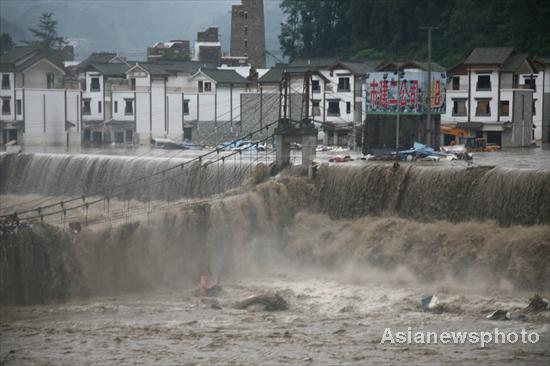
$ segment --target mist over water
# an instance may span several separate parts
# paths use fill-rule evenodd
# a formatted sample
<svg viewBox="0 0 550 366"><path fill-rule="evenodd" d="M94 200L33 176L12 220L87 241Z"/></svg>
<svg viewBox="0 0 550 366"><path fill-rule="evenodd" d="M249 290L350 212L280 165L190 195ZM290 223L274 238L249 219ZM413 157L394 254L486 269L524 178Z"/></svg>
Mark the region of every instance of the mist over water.
<svg viewBox="0 0 550 366"><path fill-rule="evenodd" d="M194 283L201 272L225 276L253 276L283 269L294 270L307 266L334 273L377 273L375 277L396 280L408 278L416 283L447 283L482 290L488 288L520 288L524 290L549 291L548 282L543 280L550 275L550 233L548 203L549 173L495 169L402 168L397 171L388 166L356 167L344 168L331 166L321 168L316 180L286 176L242 189L227 197L186 207L155 213L150 222L139 222L112 228L91 227L74 236L57 229L42 229L39 224L3 240L0 277L3 301L25 303L77 296L108 294L149 289L176 283ZM106 176L116 177L124 163L124 158L95 158L85 159L56 159L54 171L46 174L44 181L54 185L67 164L86 163L79 173L95 182ZM21 158L22 167L10 164L9 169L19 172L17 185L3 185L4 193L12 187L23 186L30 190L26 169L32 169L33 162ZM158 166L145 159L126 164L143 172L155 170ZM49 299L34 279L51 275ZM259 181L266 177L265 171L256 171L248 181ZM189 191L185 184L162 188ZM47 255L39 254L48 248Z"/></svg>

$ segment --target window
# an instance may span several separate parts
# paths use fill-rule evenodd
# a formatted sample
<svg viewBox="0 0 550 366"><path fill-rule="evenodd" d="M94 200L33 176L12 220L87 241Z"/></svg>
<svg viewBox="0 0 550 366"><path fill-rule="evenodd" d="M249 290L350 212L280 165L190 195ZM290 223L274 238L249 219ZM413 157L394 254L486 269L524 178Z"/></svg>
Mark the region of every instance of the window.
<svg viewBox="0 0 550 366"><path fill-rule="evenodd" d="M136 80L135 78L131 78L130 81L131 90L136 90Z"/></svg>
<svg viewBox="0 0 550 366"><path fill-rule="evenodd" d="M247 48L248 42L248 40L246 39L244 39L244 47Z"/></svg>
<svg viewBox="0 0 550 366"><path fill-rule="evenodd" d="M198 90L199 92L203 92L203 81L198 81Z"/></svg>
<svg viewBox="0 0 550 366"><path fill-rule="evenodd" d="M248 12L246 10L244 13L244 17L246 20L248 16Z"/></svg>
<svg viewBox="0 0 550 366"><path fill-rule="evenodd" d="M125 112L124 110L125 115L133 115L133 99L125 99Z"/></svg>
<svg viewBox="0 0 550 366"><path fill-rule="evenodd" d="M183 114L185 115L189 115L189 100L187 99L186 98L183 102Z"/></svg>
<svg viewBox="0 0 550 366"><path fill-rule="evenodd" d="M452 90L459 90L460 88L460 77L452 77Z"/></svg>
<svg viewBox="0 0 550 366"><path fill-rule="evenodd" d="M312 80L312 92L315 93L319 93L320 91L320 85L319 80Z"/></svg>
<svg viewBox="0 0 550 366"><path fill-rule="evenodd" d="M248 33L248 27L246 24L244 27L244 35L247 35Z"/></svg>
<svg viewBox="0 0 550 366"><path fill-rule="evenodd" d="M51 89L54 88L54 74L52 73L48 73L46 74L47 80L47 89Z"/></svg>
<svg viewBox="0 0 550 366"><path fill-rule="evenodd" d="M478 75L477 88L478 91L489 91L491 90L491 86L490 75Z"/></svg>
<svg viewBox="0 0 550 366"><path fill-rule="evenodd" d="M346 102L346 113L349 114L351 113L351 102Z"/></svg>
<svg viewBox="0 0 550 366"><path fill-rule="evenodd" d="M16 102L16 113L17 115L21 115L22 113L22 103L21 99L17 99Z"/></svg>
<svg viewBox="0 0 550 366"><path fill-rule="evenodd" d="M11 114L11 98L9 97L2 97L2 113L3 115L7 115Z"/></svg>
<svg viewBox="0 0 550 366"><path fill-rule="evenodd" d="M133 143L133 130L126 130L126 142L129 143Z"/></svg>
<svg viewBox="0 0 550 366"><path fill-rule="evenodd" d="M118 101L115 101L114 104L114 113L118 113Z"/></svg>
<svg viewBox="0 0 550 366"><path fill-rule="evenodd" d="M83 99L83 109L82 113L86 115L90 115L91 113L91 99L87 98L85 99Z"/></svg>
<svg viewBox="0 0 550 366"><path fill-rule="evenodd" d="M509 116L509 101L501 101L500 104L500 115L503 116Z"/></svg>
<svg viewBox="0 0 550 366"><path fill-rule="evenodd" d="M538 100L534 99L533 98L532 107L532 115L535 116L536 114L536 101Z"/></svg>
<svg viewBox="0 0 550 366"><path fill-rule="evenodd" d="M98 101L98 113L102 113L102 102L100 101Z"/></svg>
<svg viewBox="0 0 550 366"><path fill-rule="evenodd" d="M453 99L453 105L452 116L465 116L467 115L466 104L466 99Z"/></svg>
<svg viewBox="0 0 550 366"><path fill-rule="evenodd" d="M89 129L84 129L84 140L88 142L91 142L91 130Z"/></svg>
<svg viewBox="0 0 550 366"><path fill-rule="evenodd" d="M340 116L340 101L338 100L329 100L328 103L328 110L327 112L328 116Z"/></svg>
<svg viewBox="0 0 550 366"><path fill-rule="evenodd" d="M211 82L205 82L204 84L204 88L205 92L210 92L212 91Z"/></svg>
<svg viewBox="0 0 550 366"><path fill-rule="evenodd" d="M491 115L490 106L490 100L492 99L478 99L477 101L476 116L489 116Z"/></svg>
<svg viewBox="0 0 550 366"><path fill-rule="evenodd" d="M91 78L91 83L90 90L93 91L100 91L100 82L98 77L95 77Z"/></svg>
<svg viewBox="0 0 550 366"><path fill-rule="evenodd" d="M320 101L318 100L312 100L313 114L313 116L320 116L321 114L320 105Z"/></svg>
<svg viewBox="0 0 550 366"><path fill-rule="evenodd" d="M3 89L10 89L10 75L8 74L2 74L2 78L1 87Z"/></svg>
<svg viewBox="0 0 550 366"><path fill-rule="evenodd" d="M124 133L122 132L115 132L114 135L114 142L117 143L123 143L124 141Z"/></svg>
<svg viewBox="0 0 550 366"><path fill-rule="evenodd" d="M340 77L338 83L338 91L350 91L350 82L349 77Z"/></svg>
<svg viewBox="0 0 550 366"><path fill-rule="evenodd" d="M191 141L192 139L192 127L184 127L183 129L184 133L184 137L183 135L184 141Z"/></svg>

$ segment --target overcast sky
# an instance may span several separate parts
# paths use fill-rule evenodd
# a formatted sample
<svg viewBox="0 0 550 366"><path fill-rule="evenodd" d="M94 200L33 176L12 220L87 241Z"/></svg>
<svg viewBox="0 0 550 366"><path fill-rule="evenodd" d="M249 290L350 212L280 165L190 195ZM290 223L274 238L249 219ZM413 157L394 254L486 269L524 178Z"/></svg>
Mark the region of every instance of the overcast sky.
<svg viewBox="0 0 550 366"><path fill-rule="evenodd" d="M76 44L76 58L81 59L94 51L110 51L124 53L131 59L145 59L146 48L158 41L167 41L171 39L184 39L195 40L197 31L203 30L210 26L219 26L223 51L229 51L230 23L230 13L231 5L240 3L240 0L0 0L0 31L10 33L15 41L31 38L27 28L35 25L42 12L54 12L58 22L58 33ZM283 14L279 8L280 0L264 0L264 8L266 23L266 48L275 55L280 55L278 37Z"/></svg>

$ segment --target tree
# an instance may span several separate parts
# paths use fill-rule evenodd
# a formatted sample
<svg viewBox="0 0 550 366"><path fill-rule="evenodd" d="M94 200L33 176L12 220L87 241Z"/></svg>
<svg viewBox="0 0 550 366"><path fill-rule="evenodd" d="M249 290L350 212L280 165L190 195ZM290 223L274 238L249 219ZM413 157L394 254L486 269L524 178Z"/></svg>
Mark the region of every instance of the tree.
<svg viewBox="0 0 550 366"><path fill-rule="evenodd" d="M11 50L15 45L10 35L7 33L2 32L1 34L0 32L0 55L1 55Z"/></svg>
<svg viewBox="0 0 550 366"><path fill-rule="evenodd" d="M36 39L34 41L26 42L28 45L36 47L44 51L48 51L61 49L65 43L65 39L57 34L57 22L54 18L54 13L43 13L40 18L39 23L37 28L29 28L29 30L33 35Z"/></svg>
<svg viewBox="0 0 550 366"><path fill-rule="evenodd" d="M502 46L514 46L520 51L542 56L550 56L550 44L548 36L550 32L550 1L538 0L395 0L283 0L280 5L287 18L281 28L280 43L283 53L291 58L325 56L350 57L357 59L390 58L396 60L410 59L425 60L427 56L427 32L421 26L434 26L439 28L433 33L433 60L446 66L450 66L465 58L475 47Z"/></svg>

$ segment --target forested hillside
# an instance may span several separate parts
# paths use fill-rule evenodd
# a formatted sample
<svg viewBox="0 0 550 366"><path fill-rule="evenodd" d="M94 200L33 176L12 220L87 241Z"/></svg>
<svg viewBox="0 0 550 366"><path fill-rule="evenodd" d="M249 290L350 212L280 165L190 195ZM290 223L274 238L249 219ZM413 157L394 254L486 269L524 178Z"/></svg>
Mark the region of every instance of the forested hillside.
<svg viewBox="0 0 550 366"><path fill-rule="evenodd" d="M302 56L329 56L342 55L354 59L369 58L406 58L427 59L427 31L420 28L424 26L434 26L440 28L433 31L433 60L447 66L457 63L474 48L482 46L515 46L518 50L544 56L550 56L550 1L546 0L283 0L281 6L287 17L287 23L283 25L280 37L281 46L285 55L291 58Z"/></svg>

